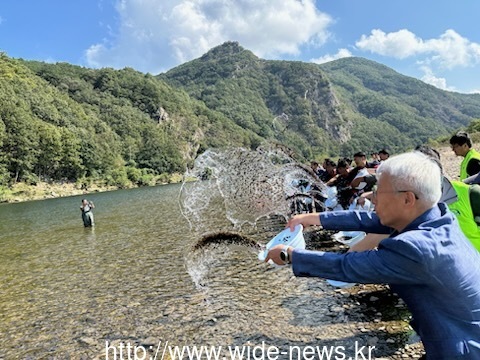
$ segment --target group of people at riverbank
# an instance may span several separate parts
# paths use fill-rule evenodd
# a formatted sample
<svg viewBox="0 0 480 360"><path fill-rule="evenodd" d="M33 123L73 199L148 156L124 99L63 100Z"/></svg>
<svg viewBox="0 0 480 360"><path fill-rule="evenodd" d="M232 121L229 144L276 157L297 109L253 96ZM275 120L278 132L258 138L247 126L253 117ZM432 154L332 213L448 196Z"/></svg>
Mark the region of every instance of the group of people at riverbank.
<svg viewBox="0 0 480 360"><path fill-rule="evenodd" d="M381 163L389 158L390 153L387 149L383 149L378 152L371 152L371 161L367 161L367 156L364 152L360 151L354 154L354 160L356 167L351 169L352 161L349 157L340 158L337 163L329 158L325 158L321 166L317 161L311 161L311 168L321 181L328 184L345 174L344 168L351 177L353 174L352 181L357 176L359 171L363 169L376 169ZM374 173L374 171L368 170L369 174ZM353 170L352 174L349 173Z"/></svg>
<svg viewBox="0 0 480 360"><path fill-rule="evenodd" d="M270 249L266 261L271 260L279 265L291 263L295 276L311 276L356 283L385 283L403 298L413 315L412 326L421 338L426 352L424 359L480 359L480 233L478 213L480 165L480 154L473 149L470 137L465 132L459 132L449 140L455 155L464 157L460 171L460 181L447 182L444 178L438 152L428 147L418 147L415 151L394 156L382 161L374 171L377 183L369 194L366 190L362 196L370 196L375 208L374 212L350 211L337 211L297 215L291 218L287 225L292 229L299 224L306 226L316 225L331 230L363 231L375 235L377 240L360 250L343 254L295 249L284 245L279 245ZM367 185L360 189L361 184L366 182L365 176L359 175L350 180L350 187L361 192ZM343 176L343 166L346 161L342 159L338 162L335 175L329 180ZM362 162L355 161L357 167L368 169L363 154L357 153Z"/></svg>
<svg viewBox="0 0 480 360"><path fill-rule="evenodd" d="M378 167L383 161L387 160L390 155L388 150L383 149L376 153L372 153L372 157L371 161L367 161L367 155L361 151L357 152L353 156L354 167L352 167L352 160L345 157L339 159L337 163L329 158L325 159L321 167L316 161L311 163L311 168L319 178L323 182L328 186L335 186L337 190L337 196L339 205L344 209L348 209L354 201L358 201L357 197L366 192L371 191L376 182L375 172Z"/></svg>

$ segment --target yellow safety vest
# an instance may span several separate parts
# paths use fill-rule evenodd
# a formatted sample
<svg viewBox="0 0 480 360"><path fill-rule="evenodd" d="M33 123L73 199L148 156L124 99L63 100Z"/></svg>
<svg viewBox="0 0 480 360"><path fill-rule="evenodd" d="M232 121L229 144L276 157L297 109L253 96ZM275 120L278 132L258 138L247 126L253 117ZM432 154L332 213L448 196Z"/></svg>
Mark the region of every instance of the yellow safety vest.
<svg viewBox="0 0 480 360"><path fill-rule="evenodd" d="M468 177L470 176L467 172L467 168L468 164L471 159L476 159L480 160L480 153L473 149L470 149L467 153L461 164L460 176L460 180L462 181ZM470 174L473 175L475 174Z"/></svg>
<svg viewBox="0 0 480 360"><path fill-rule="evenodd" d="M451 181L452 185L457 193L457 201L448 205L451 212L455 214L461 229L465 235L471 242L476 249L480 252L480 227L476 224L470 202L469 185L466 184L460 181Z"/></svg>

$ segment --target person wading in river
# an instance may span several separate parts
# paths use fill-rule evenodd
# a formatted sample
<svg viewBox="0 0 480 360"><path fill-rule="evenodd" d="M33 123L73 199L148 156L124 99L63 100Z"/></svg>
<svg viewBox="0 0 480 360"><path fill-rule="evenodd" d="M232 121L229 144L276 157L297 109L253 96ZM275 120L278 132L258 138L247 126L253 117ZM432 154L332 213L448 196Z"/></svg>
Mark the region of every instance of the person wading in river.
<svg viewBox="0 0 480 360"><path fill-rule="evenodd" d="M94 204L86 199L82 199L82 206L81 204L80 209L82 213L82 218L84 225L84 227L93 227L94 225L94 218L92 210L95 208Z"/></svg>

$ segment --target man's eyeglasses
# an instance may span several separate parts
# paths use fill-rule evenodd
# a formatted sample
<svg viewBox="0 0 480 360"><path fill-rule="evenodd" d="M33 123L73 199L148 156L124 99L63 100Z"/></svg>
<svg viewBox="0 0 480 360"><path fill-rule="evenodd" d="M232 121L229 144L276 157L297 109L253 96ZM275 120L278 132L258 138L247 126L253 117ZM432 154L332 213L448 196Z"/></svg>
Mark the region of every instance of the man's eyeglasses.
<svg viewBox="0 0 480 360"><path fill-rule="evenodd" d="M391 191L383 191L379 193L403 193L410 192L414 194L415 198L415 199L419 200L419 197L413 191L409 190L395 190ZM377 198L377 194L378 192L376 187L375 186L372 190L372 198L375 199Z"/></svg>

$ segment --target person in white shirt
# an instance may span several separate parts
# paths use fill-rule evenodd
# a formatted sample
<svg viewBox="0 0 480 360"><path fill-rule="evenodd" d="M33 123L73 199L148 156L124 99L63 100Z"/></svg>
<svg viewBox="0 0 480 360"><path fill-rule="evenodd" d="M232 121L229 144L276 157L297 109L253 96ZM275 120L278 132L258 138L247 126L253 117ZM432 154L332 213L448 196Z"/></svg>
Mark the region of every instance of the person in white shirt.
<svg viewBox="0 0 480 360"><path fill-rule="evenodd" d="M350 185L354 189L358 191L364 190L367 185L365 179L369 174L367 167L367 163L366 154L363 152L358 152L354 154L354 161L356 165L355 169L352 171L356 171L356 174Z"/></svg>

